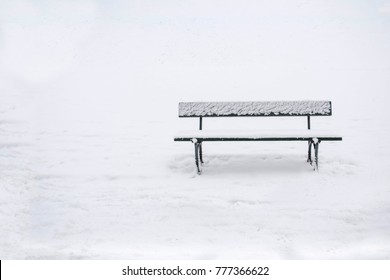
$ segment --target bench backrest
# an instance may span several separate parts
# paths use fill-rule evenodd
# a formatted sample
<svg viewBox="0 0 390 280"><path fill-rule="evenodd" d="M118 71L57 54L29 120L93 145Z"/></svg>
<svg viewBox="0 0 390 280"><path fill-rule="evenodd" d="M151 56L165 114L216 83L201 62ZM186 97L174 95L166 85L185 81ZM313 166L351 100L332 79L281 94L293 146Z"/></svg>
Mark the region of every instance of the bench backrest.
<svg viewBox="0 0 390 280"><path fill-rule="evenodd" d="M332 116L332 107L330 101L270 101L268 102L179 102L179 117L227 117L231 116L235 117L248 116L309 116Z"/></svg>

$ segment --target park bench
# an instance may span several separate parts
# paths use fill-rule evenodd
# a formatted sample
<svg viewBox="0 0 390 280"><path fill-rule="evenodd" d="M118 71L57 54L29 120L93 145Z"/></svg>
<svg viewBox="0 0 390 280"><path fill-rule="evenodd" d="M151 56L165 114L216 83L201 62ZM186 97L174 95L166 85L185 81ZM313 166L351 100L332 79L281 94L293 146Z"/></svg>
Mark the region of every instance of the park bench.
<svg viewBox="0 0 390 280"><path fill-rule="evenodd" d="M341 141L342 137L325 132L320 132L311 130L310 118L313 116L332 116L332 107L330 101L274 101L270 102L179 102L179 117L184 118L199 118L199 130L184 132L174 138L174 141L189 141L193 143L195 148L195 161L198 174L201 174L200 162L203 165L202 143L209 141L308 141L308 150L307 161L313 166L312 155L312 145L314 148L314 169L318 171L318 158L319 144L323 141ZM295 130L270 131L264 130L242 131L210 131L202 130L203 122L203 118L212 117L288 117L292 116L302 116L307 117L307 129Z"/></svg>

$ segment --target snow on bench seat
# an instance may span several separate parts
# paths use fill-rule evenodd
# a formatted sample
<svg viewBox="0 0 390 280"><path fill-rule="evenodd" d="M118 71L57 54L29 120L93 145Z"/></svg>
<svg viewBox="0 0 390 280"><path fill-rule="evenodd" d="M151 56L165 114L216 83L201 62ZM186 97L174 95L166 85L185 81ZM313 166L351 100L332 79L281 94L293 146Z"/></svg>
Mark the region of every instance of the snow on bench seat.
<svg viewBox="0 0 390 280"><path fill-rule="evenodd" d="M307 141L315 138L321 141L340 141L343 139L340 135L321 130L310 130L297 129L293 130L239 130L235 131L219 130L210 131L202 130L198 130L184 131L177 133L174 139L176 141L192 141L193 139L197 139L201 141L279 141Z"/></svg>

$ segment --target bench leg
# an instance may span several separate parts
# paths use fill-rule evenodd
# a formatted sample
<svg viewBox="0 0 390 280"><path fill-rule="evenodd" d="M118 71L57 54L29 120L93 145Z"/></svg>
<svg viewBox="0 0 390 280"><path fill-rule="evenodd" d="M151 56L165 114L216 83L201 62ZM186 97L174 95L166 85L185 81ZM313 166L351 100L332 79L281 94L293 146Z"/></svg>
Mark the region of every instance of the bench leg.
<svg viewBox="0 0 390 280"><path fill-rule="evenodd" d="M311 163L309 164L312 165L312 157L311 159L312 151L311 153L312 149L313 142L314 141L310 140L308 142L308 155L307 162Z"/></svg>
<svg viewBox="0 0 390 280"><path fill-rule="evenodd" d="M318 161L318 153L320 141L319 141L315 143L314 142L315 156L315 169L318 171L319 170L318 165L319 164Z"/></svg>
<svg viewBox="0 0 390 280"><path fill-rule="evenodd" d="M199 155L200 161L203 166L204 163L203 158L202 147L202 143L199 143Z"/></svg>
<svg viewBox="0 0 390 280"><path fill-rule="evenodd" d="M197 172L200 176L201 172L199 164L199 151L200 143L194 143L195 149L195 161L197 169Z"/></svg>

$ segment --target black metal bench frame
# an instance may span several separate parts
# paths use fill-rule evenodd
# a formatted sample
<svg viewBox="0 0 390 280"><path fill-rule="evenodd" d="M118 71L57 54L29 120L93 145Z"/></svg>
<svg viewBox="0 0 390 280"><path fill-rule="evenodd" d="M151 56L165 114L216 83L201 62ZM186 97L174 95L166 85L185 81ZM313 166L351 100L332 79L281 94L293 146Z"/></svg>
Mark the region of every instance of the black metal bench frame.
<svg viewBox="0 0 390 280"><path fill-rule="evenodd" d="M202 143L208 141L212 142L219 141L308 141L308 148L307 161L313 166L312 153L312 146L314 149L314 169L318 171L319 162L318 161L319 144L323 141L342 141L342 137L336 136L322 137L310 137L304 136L302 137L259 137L255 138L251 137L195 137L175 137L173 141L190 141L194 144L195 152L195 162L198 174L201 174L200 164L204 164L203 158ZM192 118L194 117L199 118L199 130L203 130L203 117L264 117L266 116L271 117L282 117L303 116L307 117L307 129L311 130L311 116L332 116L332 109L331 102L327 101L329 105L329 111L325 113L314 113L296 114L272 113L264 114L260 113L254 114L227 114L219 115L214 113L209 115L206 114L202 115L197 114L185 115L180 115L180 112L179 113L179 117L186 118ZM207 103L205 102L190 102L193 103ZM179 111L180 111L180 104L186 104L184 103L179 103ZM214 102L217 103L225 103L223 102ZM242 104L246 102L238 102Z"/></svg>

